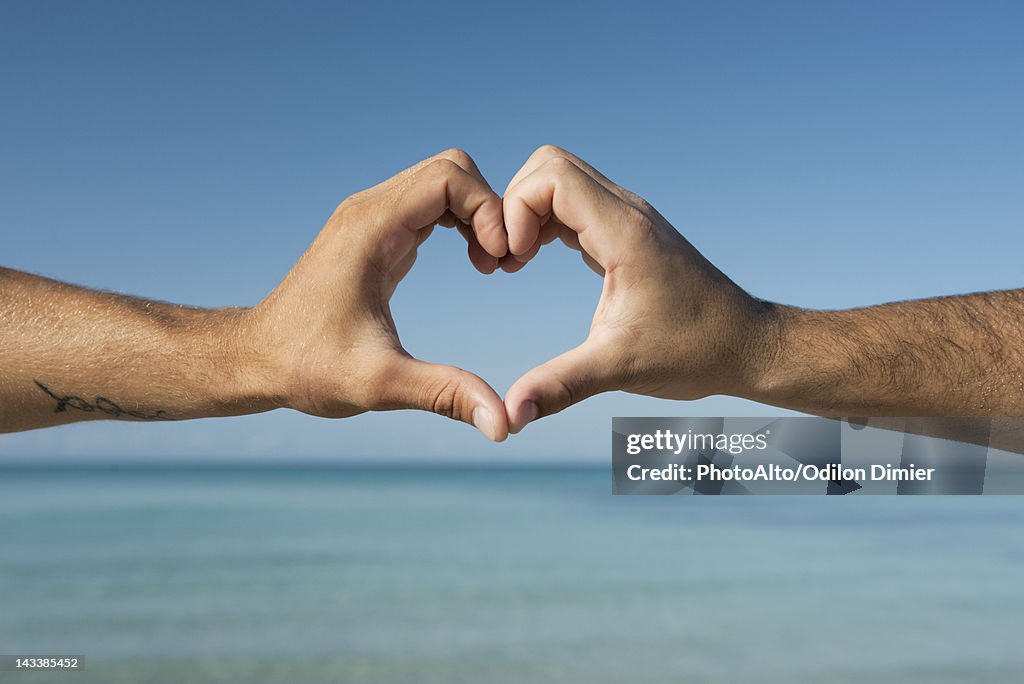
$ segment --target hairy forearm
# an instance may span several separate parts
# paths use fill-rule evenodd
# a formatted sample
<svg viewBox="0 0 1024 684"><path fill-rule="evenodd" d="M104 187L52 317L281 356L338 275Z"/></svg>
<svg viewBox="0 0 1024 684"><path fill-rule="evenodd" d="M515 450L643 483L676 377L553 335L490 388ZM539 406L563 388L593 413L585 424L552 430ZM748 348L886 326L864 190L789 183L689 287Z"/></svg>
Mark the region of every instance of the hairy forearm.
<svg viewBox="0 0 1024 684"><path fill-rule="evenodd" d="M774 339L749 397L770 404L823 415L876 416L1024 416L1024 291L1016 290L903 302L843 311L809 311L786 307L773 307L766 325L767 337Z"/></svg>
<svg viewBox="0 0 1024 684"><path fill-rule="evenodd" d="M36 276L0 268L0 433L91 419L115 419L148 421L171 420L250 413L274 407L261 381L259 355L247 333L249 314L247 309L202 309L179 306L79 288Z"/></svg>

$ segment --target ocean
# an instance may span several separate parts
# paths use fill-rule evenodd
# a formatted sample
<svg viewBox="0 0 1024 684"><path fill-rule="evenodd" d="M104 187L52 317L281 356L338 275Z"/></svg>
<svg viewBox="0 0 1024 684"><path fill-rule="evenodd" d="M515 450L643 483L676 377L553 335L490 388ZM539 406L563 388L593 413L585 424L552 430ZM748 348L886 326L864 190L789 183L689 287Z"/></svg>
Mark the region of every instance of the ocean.
<svg viewBox="0 0 1024 684"><path fill-rule="evenodd" d="M550 682L911 683L1024 681L1024 497L612 497L608 468L191 464L186 465L0 466L0 654L84 654L86 668L76 673L0 672L2 682Z"/></svg>

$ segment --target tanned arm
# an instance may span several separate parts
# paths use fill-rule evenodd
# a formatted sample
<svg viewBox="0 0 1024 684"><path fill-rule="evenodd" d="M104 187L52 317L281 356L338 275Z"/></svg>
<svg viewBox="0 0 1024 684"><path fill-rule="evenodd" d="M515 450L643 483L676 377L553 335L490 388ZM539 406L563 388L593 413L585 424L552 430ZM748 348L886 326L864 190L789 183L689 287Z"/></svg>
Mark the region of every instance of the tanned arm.
<svg viewBox="0 0 1024 684"><path fill-rule="evenodd" d="M268 409L280 400L266 394L266 387L260 381L259 354L250 346L249 309L195 309L80 288L37 276L0 268L0 426L6 432L92 419L156 421L250 413Z"/></svg>
<svg viewBox="0 0 1024 684"><path fill-rule="evenodd" d="M335 211L309 249L284 280L262 303L250 309L197 309L93 291L6 269L0 269L0 433L91 419L159 421L252 413L285 406L318 416L342 418L373 410L420 408L470 423L494 441L507 437L506 415L500 397L479 377L461 369L414 360L401 346L389 306L390 296L414 263L418 246L428 238L436 223L459 228L469 242L469 259L483 273L493 272L508 248L499 199L466 153L450 149L344 201Z"/></svg>
<svg viewBox="0 0 1024 684"><path fill-rule="evenodd" d="M818 414L852 416L1024 416L1024 290L1013 290L902 302L842 311L811 311L772 306L766 328L777 340L763 365L764 370L749 393L750 398L785 407Z"/></svg>

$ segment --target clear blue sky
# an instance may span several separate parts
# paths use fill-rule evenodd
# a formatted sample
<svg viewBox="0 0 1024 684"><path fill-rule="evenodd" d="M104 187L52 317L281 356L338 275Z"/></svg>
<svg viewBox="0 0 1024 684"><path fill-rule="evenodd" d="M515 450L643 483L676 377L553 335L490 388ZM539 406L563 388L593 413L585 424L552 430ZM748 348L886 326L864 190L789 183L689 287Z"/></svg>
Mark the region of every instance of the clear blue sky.
<svg viewBox="0 0 1024 684"><path fill-rule="evenodd" d="M1017 2L813 2L764 3L364 3L304 3L4 2L0 11L0 263L87 285L197 305L254 305L286 273L341 198L451 145L468 149L498 191L534 148L550 141L574 151L653 203L715 263L757 296L812 307L846 307L903 298L1020 286L1024 241L1024 4ZM0 456L560 459L605 460L612 415L764 414L774 409L723 397L685 405L617 394L597 398L535 425L502 446L491 445L468 427L412 412L381 414L332 423L291 413L166 425L91 424L0 438ZM474 369L503 393L521 372L584 338L601 282L567 250L552 247L520 274L481 277L468 265L459 236L443 230L431 238L393 304L403 341L413 354Z"/></svg>

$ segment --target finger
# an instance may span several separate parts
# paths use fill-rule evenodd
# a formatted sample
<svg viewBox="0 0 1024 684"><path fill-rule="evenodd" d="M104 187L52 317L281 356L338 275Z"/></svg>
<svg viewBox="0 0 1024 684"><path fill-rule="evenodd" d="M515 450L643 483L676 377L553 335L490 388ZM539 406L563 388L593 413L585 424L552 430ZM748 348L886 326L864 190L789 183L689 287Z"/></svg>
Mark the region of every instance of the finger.
<svg viewBox="0 0 1024 684"><path fill-rule="evenodd" d="M473 173L462 167L469 155L459 153L466 156L457 162L440 155L398 175L385 183L393 199L393 212L383 223L387 226L396 224L413 231L443 221L450 223L455 219L473 227L473 232L486 252L498 258L507 252L507 241L500 199L477 172ZM476 166L469 160L472 170ZM443 154L454 155L456 151Z"/></svg>
<svg viewBox="0 0 1024 684"><path fill-rule="evenodd" d="M581 251L581 257L586 266L595 272L598 276L604 277L606 273L605 269L600 264L584 251Z"/></svg>
<svg viewBox="0 0 1024 684"><path fill-rule="evenodd" d="M579 252L582 259L587 266L601 277L605 276L605 270L584 250L580 244L578 236L575 232L567 228L563 228L558 237L563 244L573 250Z"/></svg>
<svg viewBox="0 0 1024 684"><path fill-rule="evenodd" d="M508 435L508 425L503 402L494 390L481 378L467 371L451 366L427 363L402 354L391 364L383 388L378 409L417 409L429 411L472 425L492 441L502 442Z"/></svg>
<svg viewBox="0 0 1024 684"><path fill-rule="evenodd" d="M557 238L562 230L573 233L553 219L547 222L540 227L540 235L531 248L521 255L508 254L498 262L503 271L507 273L514 273L520 270L539 253L542 246L551 242Z"/></svg>
<svg viewBox="0 0 1024 684"><path fill-rule="evenodd" d="M534 151L524 164L509 182L506 188L506 194L512 186L552 159L561 157L568 159L608 190L624 199L627 191L609 179L594 167L582 159L568 151L554 145L546 144Z"/></svg>
<svg viewBox="0 0 1024 684"><path fill-rule="evenodd" d="M450 210L446 210L442 216L436 220L436 224L449 228L455 227L458 220Z"/></svg>
<svg viewBox="0 0 1024 684"><path fill-rule="evenodd" d="M453 148L441 153L438 157L451 160L489 189L492 188L471 156L462 150ZM470 246L470 250L476 253L485 252L495 257L500 257L507 253L507 236L502 225L497 234L489 235L483 239L490 244L485 248L481 243L478 248ZM479 243L480 239L475 231L470 231L469 235L463 234L468 243L472 241ZM494 222L486 222L479 227L481 231L493 230ZM481 268L477 266L478 270L486 274L491 273L496 269L485 270L488 267ZM490 259L485 259L481 262L485 264L490 263ZM500 254L494 252L501 250ZM468 222L463 222L468 226Z"/></svg>
<svg viewBox="0 0 1024 684"><path fill-rule="evenodd" d="M518 262L521 266L525 266L530 261L538 254L543 243L541 234L537 238L534 242L526 251L521 254L517 254L513 256L513 263ZM541 228L541 233L543 233L543 228Z"/></svg>
<svg viewBox="0 0 1024 684"><path fill-rule="evenodd" d="M515 273L525 268L527 262L514 259L510 256L507 256L500 261L500 268L506 273L510 274Z"/></svg>
<svg viewBox="0 0 1024 684"><path fill-rule="evenodd" d="M539 238L543 217L551 216L577 234L582 248L607 270L625 258L636 243L642 216L637 209L624 202L565 157L559 157L547 161L517 183L502 199L510 252L514 255L524 255Z"/></svg>
<svg viewBox="0 0 1024 684"><path fill-rule="evenodd" d="M490 188L490 186L485 179L475 161L468 153L461 149L457 148L451 148L437 155L432 159L447 159L457 164L468 173L478 179Z"/></svg>
<svg viewBox="0 0 1024 684"><path fill-rule="evenodd" d="M391 297L398 282L404 279L415 263L417 256L417 249L410 249L403 254L392 266L390 272L392 276L391 280L386 291L387 298ZM417 232L415 239L416 248L421 245L429 238L433 231L433 226L429 226Z"/></svg>
<svg viewBox="0 0 1024 684"><path fill-rule="evenodd" d="M457 231L467 240L467 250L468 256L471 262L478 271L486 275L493 273L496 269L500 261L500 259L487 253L480 244L473 233L472 228L464 224L460 221L457 221L456 225Z"/></svg>
<svg viewBox="0 0 1024 684"><path fill-rule="evenodd" d="M485 274L493 273L497 266L498 260L483 248L471 226L461 222L451 213L451 223L441 223L448 227L459 227L459 223L470 230L459 230L460 234L466 239L468 246L468 251L471 261L478 271ZM490 189L490 185L471 156L461 150L452 149L438 155L456 163L472 176ZM507 236L498 236L504 246L507 254ZM480 228L485 229L486 225Z"/></svg>
<svg viewBox="0 0 1024 684"><path fill-rule="evenodd" d="M417 234L417 246L421 245L429 238L433 231L434 226L429 226L420 230Z"/></svg>
<svg viewBox="0 0 1024 684"><path fill-rule="evenodd" d="M435 161L444 159L455 163L469 173L478 177L482 180L483 178L475 162L469 154L463 150L456 148L450 148L444 151L427 158L399 172L383 183L378 188L393 182L397 182L408 178Z"/></svg>
<svg viewBox="0 0 1024 684"><path fill-rule="evenodd" d="M580 243L578 235L576 232L570 229L566 228L559 233L558 237L563 244L571 249L579 252L583 252L583 249Z"/></svg>
<svg viewBox="0 0 1024 684"><path fill-rule="evenodd" d="M517 380L506 394L504 402L508 417L509 432L515 434L522 430L527 424L541 418L558 412L593 395L613 389L609 370L612 366L594 344L585 343L533 369Z"/></svg>
<svg viewBox="0 0 1024 684"><path fill-rule="evenodd" d="M479 243L479 241L473 231L472 227L462 222L453 215L450 227L455 227L459 233L465 240L467 244L467 251L470 261L478 271L484 274L491 274L495 269L495 264L499 263L500 259L492 256L487 253Z"/></svg>

